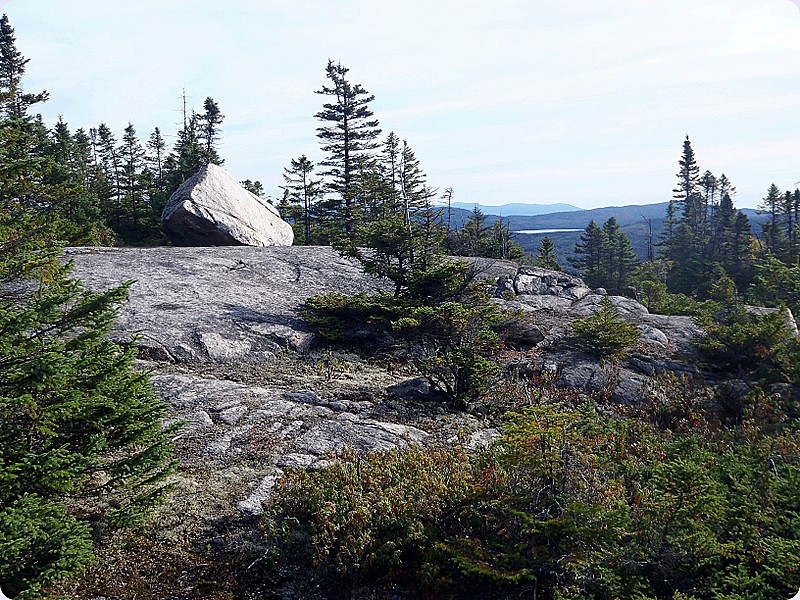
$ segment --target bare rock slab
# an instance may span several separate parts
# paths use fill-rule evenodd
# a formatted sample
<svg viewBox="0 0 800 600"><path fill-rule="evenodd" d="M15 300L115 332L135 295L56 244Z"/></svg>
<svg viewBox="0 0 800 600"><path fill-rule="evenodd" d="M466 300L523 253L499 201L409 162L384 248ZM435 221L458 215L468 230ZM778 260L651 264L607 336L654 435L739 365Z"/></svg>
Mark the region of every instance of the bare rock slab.
<svg viewBox="0 0 800 600"><path fill-rule="evenodd" d="M102 291L131 280L135 281L115 327L115 336L125 340L135 335L143 356L151 360L185 363L236 363L241 361L270 362L276 352L287 349L304 352L313 344L314 335L300 316L304 301L311 296L328 292L351 294L359 292L374 293L386 285L379 280L362 272L358 263L341 257L329 247L238 247L79 248L67 249L67 258L73 262L73 272L88 289Z"/></svg>
<svg viewBox="0 0 800 600"><path fill-rule="evenodd" d="M290 225L282 220L277 210L268 203L245 189L223 168L213 164L209 164L179 187L170 198L161 216L165 233L176 246L291 246L293 241L293 231Z"/></svg>

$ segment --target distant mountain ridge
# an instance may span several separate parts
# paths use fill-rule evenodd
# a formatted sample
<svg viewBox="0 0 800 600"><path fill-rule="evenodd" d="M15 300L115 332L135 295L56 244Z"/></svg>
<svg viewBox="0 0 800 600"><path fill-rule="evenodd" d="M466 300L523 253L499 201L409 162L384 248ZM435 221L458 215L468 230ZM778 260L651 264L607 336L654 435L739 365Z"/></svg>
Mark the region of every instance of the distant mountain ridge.
<svg viewBox="0 0 800 600"><path fill-rule="evenodd" d="M515 239L527 252L536 253L543 237L547 236L551 238L555 245L556 252L563 266L567 266L566 259L574 254L574 246L580 239L581 234L592 219L600 226L611 217L615 217L621 228L630 238L635 251L640 259L645 260L647 256L651 225L654 244L660 241L663 231L663 224L668 202L589 209L576 209L533 215L516 215L504 213L500 216L483 211L487 216L487 222L492 223L501 219L515 234ZM461 228L471 214L474 204L465 209L455 205L467 203L453 203L451 218L451 227ZM767 217L752 209L741 209L749 218L756 234L759 230L758 224ZM521 231L542 230L554 230L578 230L553 233L516 233ZM551 207L568 205L537 205ZM486 207L486 209L496 209L504 207Z"/></svg>
<svg viewBox="0 0 800 600"><path fill-rule="evenodd" d="M581 211L579 207L563 203L547 204L511 203L497 206L485 205L478 203L454 202L450 205L455 208L472 211L476 205L484 214L504 217L511 216L534 216L562 212Z"/></svg>

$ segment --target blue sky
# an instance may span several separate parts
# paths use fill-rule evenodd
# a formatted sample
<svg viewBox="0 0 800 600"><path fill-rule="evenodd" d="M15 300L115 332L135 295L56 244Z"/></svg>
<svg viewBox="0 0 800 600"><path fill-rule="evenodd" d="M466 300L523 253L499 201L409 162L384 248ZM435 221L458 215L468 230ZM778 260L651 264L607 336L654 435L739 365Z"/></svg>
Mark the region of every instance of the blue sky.
<svg viewBox="0 0 800 600"><path fill-rule="evenodd" d="M234 177L261 180L268 194L277 195L283 167L303 153L316 162L322 158L315 134L322 97L312 93L324 84L324 69L329 57L349 67L351 78L377 96L372 106L385 134L393 130L413 147L433 186L454 188L454 200L487 204L567 202L585 208L666 201L670 196L684 135L690 134L701 169L727 175L738 189L737 206L755 207L771 182L792 190L800 177L800 9L790 0L407 0L403 2L295 0L143 0L121 3L104 0L0 0L16 31L19 49L30 59L26 81L28 91L49 90L52 99L40 109L50 125L61 115L73 129L107 123L120 137L129 120L145 140L157 125L172 143L180 120L181 92L185 87L190 106L200 110L206 95L215 98L225 115L221 153Z"/></svg>

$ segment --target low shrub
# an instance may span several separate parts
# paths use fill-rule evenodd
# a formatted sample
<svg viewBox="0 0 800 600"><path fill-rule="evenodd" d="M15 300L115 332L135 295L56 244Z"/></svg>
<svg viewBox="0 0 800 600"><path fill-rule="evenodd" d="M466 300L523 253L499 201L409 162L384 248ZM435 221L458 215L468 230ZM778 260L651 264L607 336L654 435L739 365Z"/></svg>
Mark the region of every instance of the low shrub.
<svg viewBox="0 0 800 600"><path fill-rule="evenodd" d="M482 398L500 376L501 369L496 360L502 345L498 330L511 316L491 302L486 284L476 283L459 292L459 296L435 302L428 297L421 299L398 297L387 293L347 296L340 294L329 294L309 298L306 302L305 318L329 341L353 348L399 346L403 348L406 357L430 383L455 403L461 404Z"/></svg>
<svg viewBox="0 0 800 600"><path fill-rule="evenodd" d="M617 309L608 297L604 297L601 301L598 309L593 315L573 322L571 326L576 338L586 343L593 352L602 357L616 358L624 356L630 346L636 343L639 337L639 330L635 325L627 323L621 320Z"/></svg>
<svg viewBox="0 0 800 600"><path fill-rule="evenodd" d="M790 334L786 324L785 316L779 312L764 314L752 314L741 309L731 311L717 320L707 319L699 323L704 327L706 335L697 338L692 342L698 349L708 365L719 371L734 373L751 374L769 379L774 379L780 376L780 366L781 358L791 344Z"/></svg>
<svg viewBox="0 0 800 600"><path fill-rule="evenodd" d="M464 501L472 484L473 472L468 456L463 450L450 447L411 447L375 452L360 456L350 448L340 452L331 467L315 472L292 470L278 484L271 508L264 517L263 526L276 539L283 554L297 558L308 557L319 575L344 587L354 586L365 581L396 579L407 573L423 570L429 559L434 543L440 540L444 524L454 507Z"/></svg>

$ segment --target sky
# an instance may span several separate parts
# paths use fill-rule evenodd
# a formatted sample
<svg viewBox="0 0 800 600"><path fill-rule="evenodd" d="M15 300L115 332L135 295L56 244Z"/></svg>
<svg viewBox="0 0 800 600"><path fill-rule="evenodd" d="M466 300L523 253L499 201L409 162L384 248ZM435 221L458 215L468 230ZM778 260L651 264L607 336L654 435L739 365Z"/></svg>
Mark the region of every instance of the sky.
<svg viewBox="0 0 800 600"><path fill-rule="evenodd" d="M800 178L800 1L782 0L383 0L143 0L123 2L104 0L0 0L0 7L16 31L18 48L30 59L24 84L27 92L48 91L51 99L38 108L50 126L61 116L73 130L107 123L119 137L130 122L144 140L158 126L171 146L180 125L183 89L190 107L201 112L204 99L212 96L225 115L220 150L227 169L238 179L261 180L268 195L278 196L284 167L303 153L316 162L323 159L315 133L323 97L313 93L326 84L325 67L329 58L349 68L349 78L376 96L371 105L385 135L392 130L413 148L432 187L454 189L453 200L493 205L516 202L569 203L584 208L665 202L671 197L684 137L689 135L701 169L728 176L737 188L736 206L755 208L771 183L792 190Z"/></svg>

